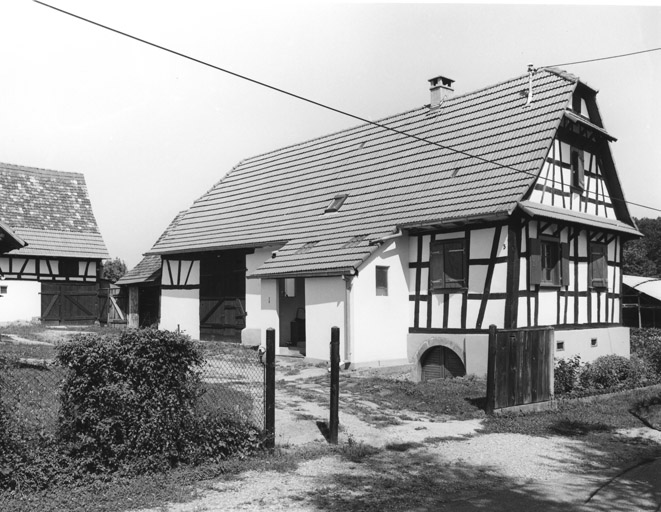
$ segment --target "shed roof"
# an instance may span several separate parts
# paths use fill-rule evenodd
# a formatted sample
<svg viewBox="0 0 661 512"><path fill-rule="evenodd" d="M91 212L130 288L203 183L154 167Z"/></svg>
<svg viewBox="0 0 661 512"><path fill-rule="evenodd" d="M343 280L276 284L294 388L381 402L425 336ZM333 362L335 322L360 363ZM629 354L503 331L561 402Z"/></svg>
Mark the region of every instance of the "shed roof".
<svg viewBox="0 0 661 512"><path fill-rule="evenodd" d="M623 275L622 277L624 285L634 289L657 300L661 301L661 279L657 278L627 275Z"/></svg>
<svg viewBox="0 0 661 512"><path fill-rule="evenodd" d="M64 172L0 163L0 221L10 227L18 237L27 242L27 246L11 251L10 254L101 259L108 257L108 252L96 222L88 194L84 176L80 173Z"/></svg>
<svg viewBox="0 0 661 512"><path fill-rule="evenodd" d="M406 134L396 133L370 123L244 160L187 210L176 227L152 248L152 252L162 254L216 250L229 247L285 244L253 274L254 278L296 274L344 274L354 271L377 247L374 242L404 227L440 224L468 219L494 219L509 216L536 180L560 122L571 104L572 95L579 82L576 77L554 69L541 69L533 75L533 101L527 106L529 78L528 74L470 93L445 100L437 109L425 106L387 118L378 122ZM338 212L325 212L339 194L348 195Z"/></svg>

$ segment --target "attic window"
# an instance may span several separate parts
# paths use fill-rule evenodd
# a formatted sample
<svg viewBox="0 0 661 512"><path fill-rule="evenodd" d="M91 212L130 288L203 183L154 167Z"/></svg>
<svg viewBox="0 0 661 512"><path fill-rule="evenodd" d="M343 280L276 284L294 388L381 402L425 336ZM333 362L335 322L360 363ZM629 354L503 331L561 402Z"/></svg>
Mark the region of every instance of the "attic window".
<svg viewBox="0 0 661 512"><path fill-rule="evenodd" d="M329 206L326 208L325 213L336 212L341 208L348 196L348 194L340 194L335 196L335 197Z"/></svg>
<svg viewBox="0 0 661 512"><path fill-rule="evenodd" d="M310 252L319 242L320 241L311 241L313 242L308 242L303 245L299 250L297 250L295 254L302 254Z"/></svg>

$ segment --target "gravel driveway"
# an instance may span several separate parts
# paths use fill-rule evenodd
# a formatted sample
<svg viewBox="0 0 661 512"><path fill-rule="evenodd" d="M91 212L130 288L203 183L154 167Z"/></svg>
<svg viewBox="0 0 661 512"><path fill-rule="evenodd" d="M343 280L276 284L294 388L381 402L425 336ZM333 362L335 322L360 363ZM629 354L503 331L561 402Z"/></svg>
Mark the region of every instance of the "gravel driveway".
<svg viewBox="0 0 661 512"><path fill-rule="evenodd" d="M602 510L607 511L659 510L661 502L661 461L640 459L642 453L658 453L661 446L661 432L645 428L617 432L623 442L610 444L607 460L621 463L615 468L602 463L604 453L578 438L529 436L518 434L480 434L481 420L431 420L409 411L405 415L411 418L391 425L376 425L365 422L341 403L348 397L341 394L339 439L349 453L366 445L374 447L372 455L355 463L339 453L314 457L287 471L249 471L230 478L199 483L198 498L191 502L153 509L148 512L174 512L286 510L295 511L435 511L439 510L464 511L585 511ZM317 424L328 419L328 409L317 402L300 396L301 388L309 395L328 393L328 389L315 382L314 377L325 373L325 368L299 367L295 361L279 361L276 400L276 444L282 452L322 448L327 444ZM379 407L362 396L361 405ZM292 386L297 386L299 392L293 393Z"/></svg>

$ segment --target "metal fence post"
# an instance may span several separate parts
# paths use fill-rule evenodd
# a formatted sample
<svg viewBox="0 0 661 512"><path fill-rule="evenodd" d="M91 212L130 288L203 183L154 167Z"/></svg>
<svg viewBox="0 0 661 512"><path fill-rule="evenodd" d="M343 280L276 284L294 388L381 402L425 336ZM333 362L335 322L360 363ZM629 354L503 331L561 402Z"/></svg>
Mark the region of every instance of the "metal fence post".
<svg viewBox="0 0 661 512"><path fill-rule="evenodd" d="M333 444L338 444L339 410L339 389L340 343L340 329L337 327L331 327L330 358L330 363L331 369L330 374L331 378L330 401L329 443Z"/></svg>
<svg viewBox="0 0 661 512"><path fill-rule="evenodd" d="M266 440L265 444L267 448L274 448L275 444L275 329L269 327L266 332L266 345L265 378L265 426Z"/></svg>

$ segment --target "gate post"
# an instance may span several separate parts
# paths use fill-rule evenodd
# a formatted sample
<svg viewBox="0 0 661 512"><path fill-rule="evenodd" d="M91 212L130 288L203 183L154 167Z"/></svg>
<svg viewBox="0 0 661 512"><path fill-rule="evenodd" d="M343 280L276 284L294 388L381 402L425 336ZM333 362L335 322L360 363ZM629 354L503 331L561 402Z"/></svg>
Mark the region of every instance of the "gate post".
<svg viewBox="0 0 661 512"><path fill-rule="evenodd" d="M497 329L496 325L492 324L489 327L488 350L488 361L487 382L486 413L490 414L494 412L495 407L496 383L495 366L497 342Z"/></svg>
<svg viewBox="0 0 661 512"><path fill-rule="evenodd" d="M330 357L330 375L331 379L330 402L329 440L330 444L338 444L339 408L339 376L340 354L340 329L337 327L331 327Z"/></svg>
<svg viewBox="0 0 661 512"><path fill-rule="evenodd" d="M265 429L266 437L265 446L268 448L274 448L275 444L275 330L269 327L266 332L265 391Z"/></svg>

